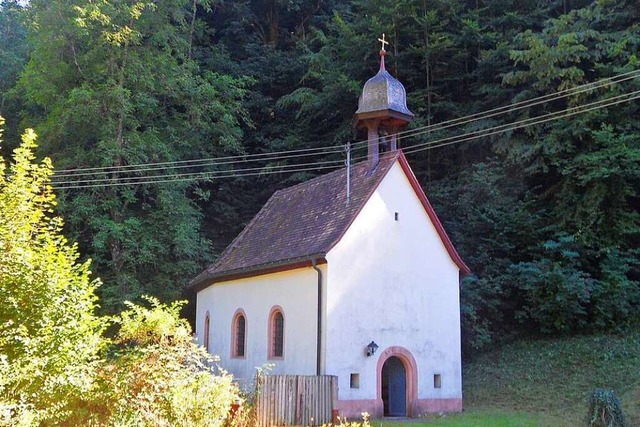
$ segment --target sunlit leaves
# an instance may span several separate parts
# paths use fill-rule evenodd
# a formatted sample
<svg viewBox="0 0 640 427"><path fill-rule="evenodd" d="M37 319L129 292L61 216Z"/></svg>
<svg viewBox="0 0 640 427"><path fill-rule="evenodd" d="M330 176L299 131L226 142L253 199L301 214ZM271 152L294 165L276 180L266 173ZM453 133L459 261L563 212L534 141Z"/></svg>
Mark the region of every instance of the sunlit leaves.
<svg viewBox="0 0 640 427"><path fill-rule="evenodd" d="M115 319L120 329L114 338L111 351L114 355L101 368L98 378L98 393L94 400L101 412L108 413L109 425L118 425L122 422L142 426L220 427L227 418L231 404L239 398L238 390L231 382L232 378L217 367L212 357L194 342L187 322L179 317L179 311L183 303L167 305L160 304L157 299L147 298L149 304L144 306L127 303L128 308Z"/></svg>
<svg viewBox="0 0 640 427"><path fill-rule="evenodd" d="M23 137L23 145L14 151L13 162L8 168L4 160L0 160L0 366L5 372L0 383L0 406L9 405L13 407L10 417L54 420L65 415L63 410L70 397L88 392L94 373L104 322L93 314L96 303L95 291L99 282L90 278L89 261L80 264L76 246L68 243L61 233L62 220L51 213L56 201L48 182L52 173L50 161L34 163L35 133L28 130Z"/></svg>

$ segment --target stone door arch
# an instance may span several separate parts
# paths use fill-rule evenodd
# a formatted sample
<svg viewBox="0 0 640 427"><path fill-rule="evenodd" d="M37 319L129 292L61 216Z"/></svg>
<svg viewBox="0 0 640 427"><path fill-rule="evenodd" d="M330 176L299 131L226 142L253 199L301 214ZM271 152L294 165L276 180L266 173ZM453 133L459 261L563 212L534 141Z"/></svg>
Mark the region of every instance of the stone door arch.
<svg viewBox="0 0 640 427"><path fill-rule="evenodd" d="M387 416L403 416L412 417L417 403L417 366L414 358L408 350L402 347L394 346L386 349L380 353L377 365L377 399L381 407L380 414ZM397 392L401 392L404 388L404 396L397 396Z"/></svg>

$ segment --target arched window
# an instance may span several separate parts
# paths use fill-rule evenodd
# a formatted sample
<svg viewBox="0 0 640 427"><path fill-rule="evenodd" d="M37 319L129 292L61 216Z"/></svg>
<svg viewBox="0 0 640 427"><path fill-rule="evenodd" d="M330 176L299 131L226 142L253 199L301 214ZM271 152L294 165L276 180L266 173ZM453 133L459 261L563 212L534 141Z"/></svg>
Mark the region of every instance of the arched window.
<svg viewBox="0 0 640 427"><path fill-rule="evenodd" d="M205 348L208 352L210 352L210 348L209 344L210 338L210 315L208 311L207 310L204 322L203 335L203 344Z"/></svg>
<svg viewBox="0 0 640 427"><path fill-rule="evenodd" d="M282 310L280 307L274 307L271 311L269 325L269 358L283 358L284 354L284 318Z"/></svg>
<svg viewBox="0 0 640 427"><path fill-rule="evenodd" d="M235 313L232 324L232 341L231 345L232 353L232 357L245 357L246 342L247 332L247 325L246 316L243 310L239 309Z"/></svg>

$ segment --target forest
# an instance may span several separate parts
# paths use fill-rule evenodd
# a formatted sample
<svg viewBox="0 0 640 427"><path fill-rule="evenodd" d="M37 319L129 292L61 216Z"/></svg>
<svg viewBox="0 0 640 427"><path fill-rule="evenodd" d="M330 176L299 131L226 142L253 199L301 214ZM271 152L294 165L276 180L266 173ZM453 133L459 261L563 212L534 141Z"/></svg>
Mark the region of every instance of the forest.
<svg viewBox="0 0 640 427"><path fill-rule="evenodd" d="M456 247L473 273L461 282L463 345L467 357L522 335L571 335L599 331L622 331L640 322L640 72L640 8L632 0L348 0L102 0L1 0L0 5L0 114L6 121L1 155L5 156L20 145L20 135L30 127L38 134L37 158L50 157L53 165L52 182L67 239L77 243L81 259L91 259L92 275L101 278L98 305L105 315L122 311L125 301L138 301L142 295L151 295L166 303L190 296L186 285L224 249L274 191L344 165L346 144L364 140L352 123L362 85L378 70L379 37L384 33L388 41L387 70L404 84L414 119L399 143Z"/></svg>

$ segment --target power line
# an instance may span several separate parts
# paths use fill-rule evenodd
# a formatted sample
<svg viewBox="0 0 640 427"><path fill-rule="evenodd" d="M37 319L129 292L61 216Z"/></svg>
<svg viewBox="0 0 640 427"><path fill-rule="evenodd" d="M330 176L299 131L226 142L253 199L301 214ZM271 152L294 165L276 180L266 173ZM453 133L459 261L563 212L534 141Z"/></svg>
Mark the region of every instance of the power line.
<svg viewBox="0 0 640 427"><path fill-rule="evenodd" d="M310 163L293 165L279 165L244 168L241 170L259 170L267 168L290 167L314 164L320 164L325 163L324 161ZM107 177L91 179L77 180L73 180L73 182L97 182L111 179L118 180L137 178L139 178L134 176L132 177L117 176L119 177ZM168 167L170 168L153 168L136 170L135 172L152 171L156 170L160 171L164 171L168 169L172 169L183 168L181 167L174 168ZM201 173L206 174L213 174L229 172L229 170L218 170L220 171L199 172L183 173L184 175ZM93 176L98 174L79 174L77 175L69 176L69 178L73 178L83 176ZM64 181L64 179L68 177L60 177L63 181L52 181L53 184L63 184L70 181ZM225 165L235 163L228 163L222 162L213 164L211 166ZM173 173L175 174L161 175L149 175L152 176L175 176L181 174ZM288 156L283 158L299 157L294 155L295 156ZM326 161L329 162L339 162L342 160L336 160L334 161ZM99 175L104 175L104 173L100 173ZM134 173L129 171L126 173Z"/></svg>
<svg viewBox="0 0 640 427"><path fill-rule="evenodd" d="M311 148L273 152L211 158L176 161L145 163L116 166L95 167L68 169L63 169L55 172L55 175L79 176L112 172L129 172L129 169L134 169L134 172L143 171L148 169L137 169L135 168L147 167L152 168L148 170L174 168L171 165L182 165L175 168L202 166L198 163L214 162L213 165L225 164L242 163L252 161L268 161L307 156L312 154L295 154L293 153L312 152L340 152L343 146L332 146L334 147ZM279 155L284 154L284 156Z"/></svg>
<svg viewBox="0 0 640 427"><path fill-rule="evenodd" d="M88 171L99 168L73 169L78 172L70 173L71 169L67 170L68 173L60 175L55 172L54 177L58 177L62 179L84 176L93 176L104 175L110 173L135 173L159 170L184 169L198 167L219 166L232 165L259 161L264 162L278 161L286 159L305 157L312 155L338 153L342 151L342 146L324 148L322 153L304 154L291 154L276 156L256 158L245 158L233 160L225 160L228 159L235 159L235 156L204 159L199 159L169 162L152 163L132 165L114 166L107 167L103 170L95 171ZM295 153L299 151L307 151L305 150L293 150L280 153ZM249 156L263 156L275 153L263 153ZM314 151L318 151L321 149L307 149Z"/></svg>
<svg viewBox="0 0 640 427"><path fill-rule="evenodd" d="M614 85L626 81L640 77L640 70L635 70L612 77L599 80L595 82L588 83L558 92L514 103L508 105L469 115L460 118L452 119L442 122L399 132L398 136L417 133L422 134L424 129L431 131L440 130L469 123L474 121L481 120L539 105L571 96L601 88Z"/></svg>
<svg viewBox="0 0 640 427"><path fill-rule="evenodd" d="M151 163L144 163L129 165L67 169L56 171L53 177L68 178L81 176L102 175L108 172L137 173L168 169L182 169L196 167L204 167L222 165L231 165L256 161L274 161L312 155L320 155L338 153L343 147L335 146L333 147L310 148L267 153L261 153L213 158ZM573 88L504 106L454 119L397 133L398 139L422 134L437 130L441 130L500 115L578 94L613 85L636 78L640 75L640 70L636 70L582 85ZM367 144L367 140L351 144L356 149Z"/></svg>
<svg viewBox="0 0 640 427"><path fill-rule="evenodd" d="M95 183L113 181L117 181L125 183L138 183L134 180L138 180L141 178L178 178L186 176L197 177L213 177L230 173L259 171L266 172L265 169L279 169L280 172L287 172L286 168L291 168L313 166L318 166L338 163L342 164L343 160L336 160L330 161L315 162L291 165L285 165L262 167L258 167L246 168L234 171L223 170L219 171L201 172L171 174L155 175L144 177L139 177L135 176L127 177L99 178L94 179L76 180L71 182L74 184L80 184ZM59 184L63 185L69 183L64 181L52 181L50 184L55 185Z"/></svg>
<svg viewBox="0 0 640 427"><path fill-rule="evenodd" d="M491 131L491 135L505 131L529 126L533 124L539 124L558 119L572 116L578 114L630 101L638 98L638 96L632 96L639 94L640 90L619 95L579 106L569 108L556 112L546 114L522 120L464 134L440 139L419 144L408 148L404 153L412 152L412 149L418 147L429 146L452 140L458 142L462 138L469 136L473 139L485 136ZM619 100L616 102L610 102L615 100ZM546 120L537 121L544 118ZM421 134L427 132L423 131Z"/></svg>
<svg viewBox="0 0 640 427"><path fill-rule="evenodd" d="M490 128L483 130L415 145L404 150L407 155L416 152L475 139L550 121L597 109L630 101L638 98L639 90L603 100L536 117ZM115 178L99 180L87 180L93 182L101 182L96 184L74 185L78 182L70 182L71 186L60 183L59 189L98 187L103 186L152 183L179 180L191 180L199 178L215 177L210 171L201 173L183 174L181 176L171 175L152 177ZM279 171L250 173L246 175L255 175L298 171L294 169L284 171L285 167L294 168L301 165L290 165L281 167ZM218 177L237 177L242 175L245 170L241 169L226 175L221 175ZM313 170L315 166L324 162L305 163L305 170ZM334 166L317 167L319 170L337 166L335 161L326 163L334 163ZM247 168L249 172L262 168ZM156 178L168 178L160 181ZM145 178L149 181L141 181ZM124 178L128 180L123 182Z"/></svg>
<svg viewBox="0 0 640 427"><path fill-rule="evenodd" d="M249 168L232 171L223 171L177 174L141 177L135 177L99 179L69 182L56 182L56 189L90 188L137 184L146 184L199 179L214 179L261 175L267 175L275 173L318 170L338 167L341 161L327 161L323 162L315 162L298 165L283 165L277 170L264 170L264 168ZM640 90L632 92L547 114L539 116L460 135L427 142L408 147L403 150L405 154L409 154L489 136L504 132L544 123L562 118L570 117L579 114L631 101L640 98Z"/></svg>
<svg viewBox="0 0 640 427"><path fill-rule="evenodd" d="M208 177L203 176L194 178L192 177L185 177L173 179L168 179L157 180L149 179L145 181L129 182L113 182L101 184L73 185L59 186L53 187L57 190L73 189L94 188L112 187L137 184L135 185L149 184L168 183L212 179L240 178L245 177L278 174L283 172L274 170L273 171L257 172L244 173L236 172L225 175L221 175ZM299 172L314 171L328 169L334 169L340 166L337 165L333 166L317 166L285 170L287 172L292 173Z"/></svg>
<svg viewBox="0 0 640 427"><path fill-rule="evenodd" d="M504 132L523 128L544 123L551 121L576 115L603 108L605 108L634 100L640 98L640 90L632 92L615 97L609 98L605 101L632 95L636 95L623 99L619 99L614 102L606 102L587 108L575 107L561 111L562 114L553 114L553 117L540 116L506 125L503 125L487 129L490 132L478 134L468 134L468 137L461 139L456 138L448 142L445 141L453 138L447 138L440 140L416 145L402 151L406 154L412 154L417 152L463 142L470 140L493 135ZM597 103L585 104L585 106L596 104ZM539 120L544 117L546 118Z"/></svg>

